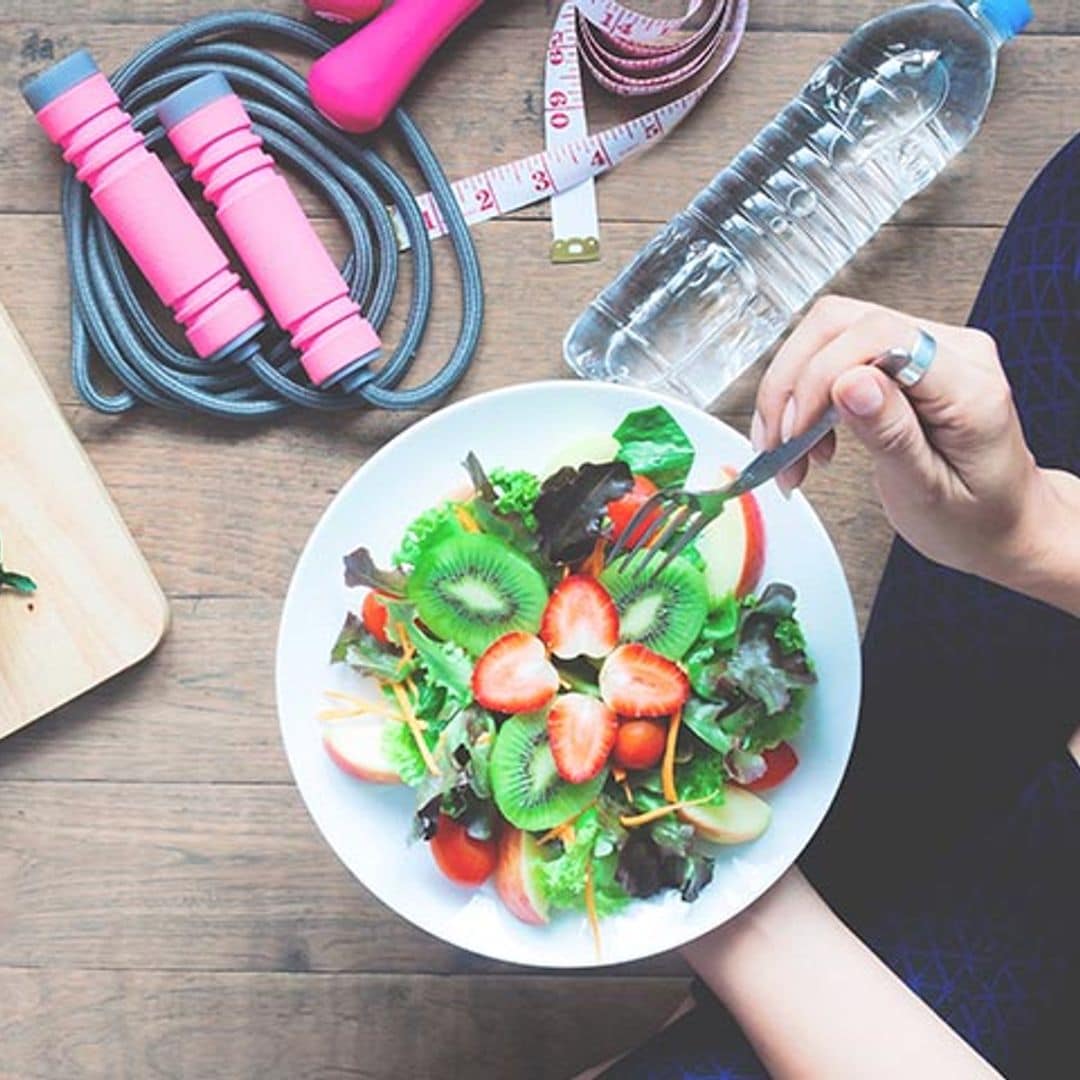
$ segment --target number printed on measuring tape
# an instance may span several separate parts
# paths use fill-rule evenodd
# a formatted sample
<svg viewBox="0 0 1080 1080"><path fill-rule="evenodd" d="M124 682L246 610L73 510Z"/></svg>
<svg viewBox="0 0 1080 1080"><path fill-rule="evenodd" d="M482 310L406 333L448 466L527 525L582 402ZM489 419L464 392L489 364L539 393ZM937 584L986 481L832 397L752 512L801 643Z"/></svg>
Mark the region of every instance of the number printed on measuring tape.
<svg viewBox="0 0 1080 1080"><path fill-rule="evenodd" d="M662 141L689 113L731 62L745 29L748 0L688 0L683 15L669 18L643 15L613 0L564 0L559 9L546 47L544 81L544 150L453 182L452 192L470 226L549 198L552 206L553 251L581 238L591 241L588 257L595 258L600 234L593 181L628 158ZM623 97L678 95L629 120L593 134L589 133L583 86L583 68L604 90ZM430 238L445 236L447 227L430 192L417 199ZM402 221L395 220L402 248L409 246Z"/></svg>

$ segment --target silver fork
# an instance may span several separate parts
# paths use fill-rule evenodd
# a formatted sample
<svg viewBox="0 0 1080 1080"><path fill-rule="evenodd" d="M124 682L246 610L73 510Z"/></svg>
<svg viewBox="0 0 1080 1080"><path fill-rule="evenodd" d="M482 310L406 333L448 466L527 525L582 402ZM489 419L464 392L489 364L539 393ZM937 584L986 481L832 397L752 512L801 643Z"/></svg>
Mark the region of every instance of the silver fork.
<svg viewBox="0 0 1080 1080"><path fill-rule="evenodd" d="M725 487L697 493L688 492L676 486L670 486L657 492L642 505L623 530L608 555L609 563L620 557L628 559L648 546L648 552L634 564L635 573L643 573L662 551L667 555L655 568L654 575L660 573L699 536L706 526L720 514L725 503L758 487L803 458L835 425L839 417L835 407L830 406L818 421L806 431L771 450L760 453ZM910 364L911 356L907 350L893 349L870 361L895 379ZM657 516L635 538L634 533L659 509Z"/></svg>

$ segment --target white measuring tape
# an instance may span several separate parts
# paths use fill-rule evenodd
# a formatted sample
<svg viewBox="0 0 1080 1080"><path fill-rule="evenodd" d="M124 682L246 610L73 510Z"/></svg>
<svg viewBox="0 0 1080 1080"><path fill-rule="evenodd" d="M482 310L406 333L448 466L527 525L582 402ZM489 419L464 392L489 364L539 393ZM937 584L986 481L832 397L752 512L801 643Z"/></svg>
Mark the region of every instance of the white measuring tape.
<svg viewBox="0 0 1080 1080"><path fill-rule="evenodd" d="M636 13L613 0L564 0L556 18L545 57L544 104L545 150L453 182L452 191L470 226L546 199L552 199L553 262L591 261L599 258L599 229L594 180L623 161L659 142L687 115L733 59L745 29L748 0L688 0L685 14L676 18L657 18ZM618 96L657 96L687 88L681 95L626 122L589 135L582 77L583 66L601 87ZM435 240L448 232L432 194L424 193L417 200L430 236ZM396 221L403 249L408 243L400 220Z"/></svg>

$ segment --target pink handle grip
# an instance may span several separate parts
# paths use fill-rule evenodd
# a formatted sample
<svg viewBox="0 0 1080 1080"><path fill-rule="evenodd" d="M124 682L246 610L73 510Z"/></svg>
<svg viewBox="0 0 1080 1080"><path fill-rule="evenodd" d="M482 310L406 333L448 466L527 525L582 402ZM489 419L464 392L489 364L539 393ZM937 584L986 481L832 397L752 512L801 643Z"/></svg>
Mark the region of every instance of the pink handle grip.
<svg viewBox="0 0 1080 1080"><path fill-rule="evenodd" d="M199 357L208 358L225 353L256 334L264 324L264 311L252 294L241 286L239 276L230 270L226 256L183 195L158 157L147 149L112 88L87 52L76 52L23 86L24 95L50 139L62 147L65 159L76 167L76 176L90 187L92 200L161 300L171 309Z"/></svg>
<svg viewBox="0 0 1080 1080"><path fill-rule="evenodd" d="M361 30L316 61L309 74L309 90L314 104L331 121L347 131L361 133L373 131L383 124L424 64L455 28L480 7L484 0L397 0L394 4Z"/></svg>
<svg viewBox="0 0 1080 1080"><path fill-rule="evenodd" d="M382 5L383 0L306 0L308 8L318 17L336 23L366 22L378 12Z"/></svg>
<svg viewBox="0 0 1080 1080"><path fill-rule="evenodd" d="M289 335L312 382L323 387L349 374L376 356L381 343L372 325L361 316L358 305L350 298L347 284L272 158L262 148L262 139L253 131L250 116L223 76L210 74L194 81L168 97L158 106L158 115L181 159L192 167L193 177L203 186L206 198L215 206L217 220L246 267L277 322Z"/></svg>

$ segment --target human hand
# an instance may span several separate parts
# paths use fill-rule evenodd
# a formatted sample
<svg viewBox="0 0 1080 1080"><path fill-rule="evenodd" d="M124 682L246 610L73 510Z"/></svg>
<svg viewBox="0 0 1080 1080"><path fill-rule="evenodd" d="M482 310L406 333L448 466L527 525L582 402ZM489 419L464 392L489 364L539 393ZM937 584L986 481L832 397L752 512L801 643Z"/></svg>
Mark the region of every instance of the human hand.
<svg viewBox="0 0 1080 1080"><path fill-rule="evenodd" d="M910 544L935 561L1009 585L1019 566L1039 556L1046 541L1048 484L1027 446L993 339L981 331L920 320L879 306L844 297L828 296L816 302L776 355L759 388L751 438L759 449L769 448L809 427L833 402L846 426L869 451L881 500L893 526ZM937 340L936 358L922 381L906 391L868 361L889 349L911 345L920 326ZM777 478L787 491L802 483L809 467L806 459ZM836 446L832 434L811 452L812 462L827 464Z"/></svg>

